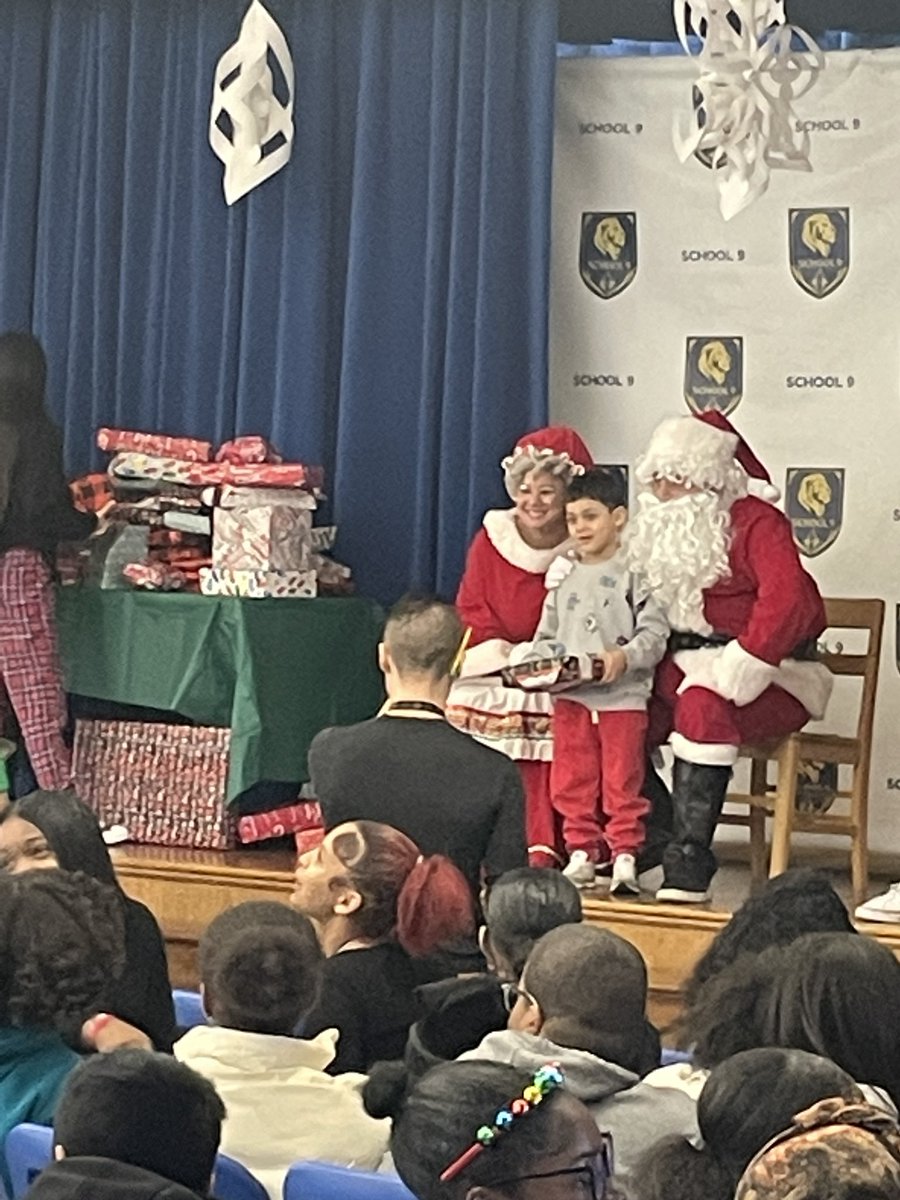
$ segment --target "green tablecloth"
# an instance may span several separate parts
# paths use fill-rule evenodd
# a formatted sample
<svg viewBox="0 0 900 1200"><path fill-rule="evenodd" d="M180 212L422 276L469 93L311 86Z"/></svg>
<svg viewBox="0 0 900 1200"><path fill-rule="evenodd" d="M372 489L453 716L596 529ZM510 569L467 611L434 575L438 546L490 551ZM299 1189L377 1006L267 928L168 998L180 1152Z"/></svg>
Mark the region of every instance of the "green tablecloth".
<svg viewBox="0 0 900 1200"><path fill-rule="evenodd" d="M260 780L299 781L308 779L307 750L314 735L327 725L351 723L372 716L383 700L382 685L376 653L384 615L375 603L360 598L252 599L132 592L69 586L59 590L57 612L60 646L66 685L70 692L103 700L169 710L201 724L232 728L228 789L229 801Z"/></svg>

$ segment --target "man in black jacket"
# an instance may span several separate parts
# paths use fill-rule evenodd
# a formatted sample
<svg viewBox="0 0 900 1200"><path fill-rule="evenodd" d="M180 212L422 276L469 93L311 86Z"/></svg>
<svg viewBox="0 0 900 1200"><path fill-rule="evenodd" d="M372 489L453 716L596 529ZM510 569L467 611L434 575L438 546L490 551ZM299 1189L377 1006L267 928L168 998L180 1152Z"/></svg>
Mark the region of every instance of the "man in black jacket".
<svg viewBox="0 0 900 1200"><path fill-rule="evenodd" d="M482 878L489 882L504 872L527 863L524 823L524 796L518 772L511 760L449 726L444 715L454 665L464 634L455 608L435 598L405 598L390 611L378 656L389 700L377 717L353 726L323 730L313 741L309 757L313 788L322 808L326 831L350 820L368 820L391 825L409 836L425 855L444 854L460 868L477 896Z"/></svg>

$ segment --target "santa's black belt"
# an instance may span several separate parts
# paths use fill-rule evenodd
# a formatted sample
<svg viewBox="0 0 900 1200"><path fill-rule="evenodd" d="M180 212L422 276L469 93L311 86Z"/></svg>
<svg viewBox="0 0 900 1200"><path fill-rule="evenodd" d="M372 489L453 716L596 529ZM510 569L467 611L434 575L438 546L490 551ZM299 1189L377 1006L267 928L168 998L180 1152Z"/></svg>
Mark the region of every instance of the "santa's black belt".
<svg viewBox="0 0 900 1200"><path fill-rule="evenodd" d="M669 635L668 646L669 653L673 654L679 651L709 648L721 648L734 639L728 635L712 632L708 636L689 632L674 632ZM799 661L816 661L818 657L817 640L812 638L798 644L784 657Z"/></svg>

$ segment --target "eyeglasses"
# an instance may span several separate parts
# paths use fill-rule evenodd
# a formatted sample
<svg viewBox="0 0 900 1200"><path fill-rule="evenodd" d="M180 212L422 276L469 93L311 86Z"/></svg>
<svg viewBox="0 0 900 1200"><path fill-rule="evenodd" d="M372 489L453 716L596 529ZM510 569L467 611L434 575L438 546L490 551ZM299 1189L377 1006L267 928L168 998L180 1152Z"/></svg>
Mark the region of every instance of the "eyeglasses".
<svg viewBox="0 0 900 1200"><path fill-rule="evenodd" d="M512 983L502 981L501 986L502 997L504 1006L507 1013L512 1013L519 999L523 999L527 1004L536 1006L537 1002L533 996L526 990Z"/></svg>
<svg viewBox="0 0 900 1200"><path fill-rule="evenodd" d="M532 1180L571 1179L573 1184L573 1198L577 1196L579 1200L606 1200L608 1185L613 1174L612 1159L612 1136L603 1132L603 1146L590 1160L579 1166L541 1173L537 1173L491 1182L490 1186L499 1188Z"/></svg>

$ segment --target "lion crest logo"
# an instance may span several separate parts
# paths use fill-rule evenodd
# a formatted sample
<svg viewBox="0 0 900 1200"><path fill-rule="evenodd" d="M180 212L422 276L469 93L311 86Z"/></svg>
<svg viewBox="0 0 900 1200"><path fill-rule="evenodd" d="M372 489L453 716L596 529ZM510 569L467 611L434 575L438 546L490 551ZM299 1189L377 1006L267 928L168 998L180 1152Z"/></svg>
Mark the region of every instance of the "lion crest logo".
<svg viewBox="0 0 900 1200"><path fill-rule="evenodd" d="M789 209L789 247L791 272L794 278L807 293L816 298L822 298L832 293L846 279L850 263L849 208L821 208L817 209Z"/></svg>
<svg viewBox="0 0 900 1200"><path fill-rule="evenodd" d="M788 468L785 495L785 509L792 526L794 541L801 553L809 557L815 557L832 545L840 531L843 519L845 475L844 469L832 468Z"/></svg>
<svg viewBox="0 0 900 1200"><path fill-rule="evenodd" d="M700 414L712 409L727 415L733 412L743 398L743 337L687 337L686 346L684 393L687 404L694 413Z"/></svg>
<svg viewBox="0 0 900 1200"><path fill-rule="evenodd" d="M579 266L581 278L590 291L604 299L612 298L626 289L634 279L637 271L637 235L635 214L626 212L590 212L582 214Z"/></svg>

